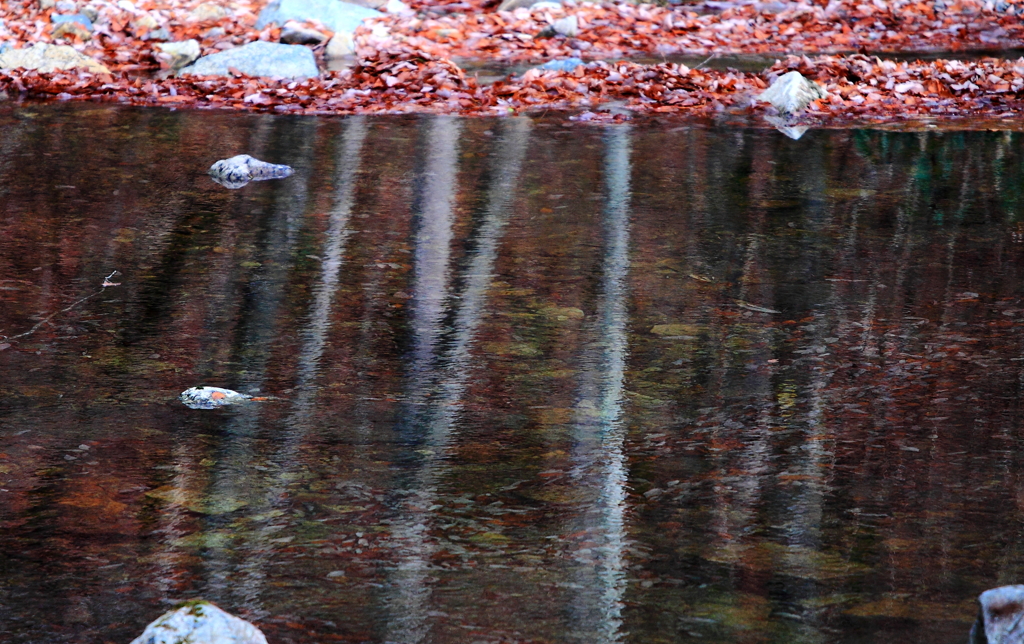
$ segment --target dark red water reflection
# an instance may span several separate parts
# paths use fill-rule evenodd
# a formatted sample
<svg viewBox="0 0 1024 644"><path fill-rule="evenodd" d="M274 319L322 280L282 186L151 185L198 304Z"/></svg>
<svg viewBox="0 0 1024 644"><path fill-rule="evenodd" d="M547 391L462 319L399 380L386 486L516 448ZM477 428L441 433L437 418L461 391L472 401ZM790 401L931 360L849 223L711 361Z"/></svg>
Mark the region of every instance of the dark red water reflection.
<svg viewBox="0 0 1024 644"><path fill-rule="evenodd" d="M176 601L204 597L259 624L272 642L962 642L980 590L1021 580L1020 391L1024 373L1021 138L1005 133L814 132L797 142L773 132L650 127L568 128L541 120L306 119L114 109L6 106L0 112L0 547L0 640L7 642L127 642ZM243 152L297 169L293 177L226 191L203 174L212 161ZM269 402L211 411L188 410L175 397L192 385L216 385L278 398Z"/></svg>

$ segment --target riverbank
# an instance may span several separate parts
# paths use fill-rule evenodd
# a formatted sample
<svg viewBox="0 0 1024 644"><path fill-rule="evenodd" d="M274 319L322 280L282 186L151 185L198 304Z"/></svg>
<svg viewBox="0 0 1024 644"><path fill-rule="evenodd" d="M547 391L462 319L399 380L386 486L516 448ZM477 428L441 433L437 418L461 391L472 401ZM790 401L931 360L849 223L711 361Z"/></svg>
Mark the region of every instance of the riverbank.
<svg viewBox="0 0 1024 644"><path fill-rule="evenodd" d="M503 115L555 110L577 121L623 120L639 115L674 115L707 119L773 117L773 110L756 98L777 76L796 69L828 91L828 98L812 104L799 120L799 125L830 126L889 123L920 123L969 119L1017 121L1024 105L1024 59L978 56L985 49L1011 50L1024 44L1023 4L966 2L948 5L918 3L862 4L834 0L826 5L759 3L702 14L685 7L622 4L548 3L501 12L489 7L433 2L411 3L409 10L368 20L353 33L354 59L350 67L330 72L324 43L311 47L323 71L318 77L301 80L250 77L233 70L226 76L174 76L157 43L196 39L201 56L226 51L256 40L277 41L282 33L276 24L255 29L262 3L211 4L162 2L77 4L63 0L65 11L91 10L95 21L87 35L54 24L37 2L4 5L3 32L9 47L20 48L39 42L69 46L106 68L45 71L0 70L0 92L9 100L43 99L111 101L126 104L311 114L393 113L423 112L465 115ZM669 62L643 64L627 60L636 56L765 54L793 50L760 72L695 67ZM555 69L534 68L484 84L451 61L457 58L506 63L560 60ZM913 52L932 48L960 52L938 60L914 60ZM903 55L901 62L872 55L832 52L860 48ZM332 35L321 23L307 25Z"/></svg>

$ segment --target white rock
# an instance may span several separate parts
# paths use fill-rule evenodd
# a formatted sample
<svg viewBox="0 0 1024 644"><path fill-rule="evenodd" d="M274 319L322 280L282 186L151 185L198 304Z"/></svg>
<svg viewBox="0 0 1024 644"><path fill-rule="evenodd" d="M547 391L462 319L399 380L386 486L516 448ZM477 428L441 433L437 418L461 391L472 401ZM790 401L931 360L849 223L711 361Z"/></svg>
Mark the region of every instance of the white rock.
<svg viewBox="0 0 1024 644"><path fill-rule="evenodd" d="M289 177L294 172L290 166L273 164L261 161L245 154L226 159L218 161L212 165L208 172L214 180L228 188L238 188L252 181Z"/></svg>
<svg viewBox="0 0 1024 644"><path fill-rule="evenodd" d="M354 45L352 35L345 32L339 32L334 35L328 43L325 52L327 59L335 59L354 54Z"/></svg>
<svg viewBox="0 0 1024 644"><path fill-rule="evenodd" d="M771 103L782 115L793 115L803 110L815 100L828 98L827 92L816 83L807 79L798 72L792 71L780 77L766 90L757 97L760 101Z"/></svg>
<svg viewBox="0 0 1024 644"><path fill-rule="evenodd" d="M572 38L577 36L579 32L578 21L576 15L571 15L552 22L551 26L554 32L561 35Z"/></svg>
<svg viewBox="0 0 1024 644"><path fill-rule="evenodd" d="M12 69L23 68L29 70L36 70L43 73L74 68L84 68L91 72L110 74L109 69L93 59L78 52L69 46L50 45L43 43L36 43L30 48L9 50L0 55L0 69Z"/></svg>
<svg viewBox="0 0 1024 644"><path fill-rule="evenodd" d="M266 638L257 627L222 610L209 602L202 601L187 604L165 614L147 626L142 634L130 644L267 644Z"/></svg>
<svg viewBox="0 0 1024 644"><path fill-rule="evenodd" d="M1024 585L1011 585L988 590L979 595L980 610L978 618L970 633L970 642L987 642L991 644L1018 644L1024 640Z"/></svg>
<svg viewBox="0 0 1024 644"><path fill-rule="evenodd" d="M384 7L383 6L384 11L390 14L407 15L414 13L408 5L400 0L388 0Z"/></svg>
<svg viewBox="0 0 1024 644"><path fill-rule="evenodd" d="M194 38L186 41L163 43L156 44L154 47L160 51L159 58L167 61L171 69L175 71L191 63L200 57L200 44Z"/></svg>

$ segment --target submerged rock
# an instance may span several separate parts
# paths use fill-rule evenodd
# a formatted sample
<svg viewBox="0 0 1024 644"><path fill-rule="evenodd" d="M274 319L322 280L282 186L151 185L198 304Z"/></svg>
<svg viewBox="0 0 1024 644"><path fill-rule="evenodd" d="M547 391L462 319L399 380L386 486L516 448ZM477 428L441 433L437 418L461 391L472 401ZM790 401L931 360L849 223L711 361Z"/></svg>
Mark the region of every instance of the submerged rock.
<svg viewBox="0 0 1024 644"><path fill-rule="evenodd" d="M816 83L807 79L798 72L792 71L776 79L771 86L757 97L760 101L771 103L783 116L790 116L802 111L815 100L828 98L827 92Z"/></svg>
<svg viewBox="0 0 1024 644"><path fill-rule="evenodd" d="M176 71L190 64L199 58L200 54L200 46L198 40L190 39L191 40L158 44L154 46L160 52L157 57L167 62L172 71Z"/></svg>
<svg viewBox="0 0 1024 644"><path fill-rule="evenodd" d="M249 182L289 177L294 171L290 166L273 164L261 161L248 155L243 154L226 159L218 161L212 165L208 172L213 180L229 188L240 188Z"/></svg>
<svg viewBox="0 0 1024 644"><path fill-rule="evenodd" d="M979 595L980 610L978 617L970 632L970 644L1021 644L1024 640L1024 585L1011 585L988 590Z"/></svg>
<svg viewBox="0 0 1024 644"><path fill-rule="evenodd" d="M343 32L351 34L367 18L384 16L384 14L376 10L354 4L350 4L336 0L271 0L260 13L256 25L257 30L273 23L284 25L289 19L301 22L313 20L318 21L336 33Z"/></svg>
<svg viewBox="0 0 1024 644"><path fill-rule="evenodd" d="M94 59L84 55L69 46L36 43L30 48L9 50L0 55L0 69L12 69L23 68L27 70L35 70L44 73L75 68L84 68L91 72L109 74L110 70Z"/></svg>
<svg viewBox="0 0 1024 644"><path fill-rule="evenodd" d="M181 69L179 75L200 75L229 76L232 68L250 76L290 78L309 78L318 76L319 72L313 54L308 48L298 45L290 45L260 41L255 41L239 47L200 58L193 64Z"/></svg>
<svg viewBox="0 0 1024 644"><path fill-rule="evenodd" d="M147 626L143 633L130 644L267 644L267 640L261 631L252 624L228 613L211 603L204 601L187 603L165 614Z"/></svg>

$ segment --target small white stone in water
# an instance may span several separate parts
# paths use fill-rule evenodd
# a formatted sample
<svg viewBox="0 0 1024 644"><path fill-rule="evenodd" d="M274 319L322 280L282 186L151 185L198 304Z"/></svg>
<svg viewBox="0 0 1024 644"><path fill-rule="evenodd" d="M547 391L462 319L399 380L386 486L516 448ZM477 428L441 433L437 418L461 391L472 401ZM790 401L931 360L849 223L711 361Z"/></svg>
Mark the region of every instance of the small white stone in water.
<svg viewBox="0 0 1024 644"><path fill-rule="evenodd" d="M260 630L252 624L230 614L210 602L191 602L165 614L147 626L144 632L130 644L267 644L267 640Z"/></svg>
<svg viewBox="0 0 1024 644"><path fill-rule="evenodd" d="M798 72L794 71L786 74L775 80L770 87L758 96L758 100L770 103L783 115L793 115L805 109L809 104L815 100L828 98L828 93L816 83L807 79Z"/></svg>
<svg viewBox="0 0 1024 644"><path fill-rule="evenodd" d="M245 185L250 181L255 181L288 177L293 173L293 169L286 165L280 165L263 162L248 155L242 154L231 158L218 161L211 166L209 173L214 180L228 188L237 188Z"/></svg>

